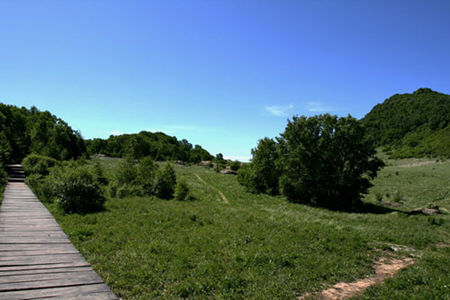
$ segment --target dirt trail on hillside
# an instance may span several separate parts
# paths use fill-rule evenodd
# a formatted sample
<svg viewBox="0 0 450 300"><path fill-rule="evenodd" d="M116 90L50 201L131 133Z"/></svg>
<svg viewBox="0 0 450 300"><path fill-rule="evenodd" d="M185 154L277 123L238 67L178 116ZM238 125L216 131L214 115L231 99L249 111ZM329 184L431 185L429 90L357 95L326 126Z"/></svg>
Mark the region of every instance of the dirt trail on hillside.
<svg viewBox="0 0 450 300"><path fill-rule="evenodd" d="M227 198L225 196L219 189L215 187L210 184L209 184L205 181L197 174L195 172L195 176L204 184L211 187L216 190L219 194L223 202L229 204L229 202Z"/></svg>
<svg viewBox="0 0 450 300"><path fill-rule="evenodd" d="M393 277L396 272L415 263L412 258L395 259L389 260L385 258L382 258L374 264L374 268L376 273L374 276L349 283L337 283L330 288L318 293L307 293L298 298L298 300L307 299L311 297L315 297L319 299L327 300L344 299L354 296L372 285L382 283L387 278Z"/></svg>

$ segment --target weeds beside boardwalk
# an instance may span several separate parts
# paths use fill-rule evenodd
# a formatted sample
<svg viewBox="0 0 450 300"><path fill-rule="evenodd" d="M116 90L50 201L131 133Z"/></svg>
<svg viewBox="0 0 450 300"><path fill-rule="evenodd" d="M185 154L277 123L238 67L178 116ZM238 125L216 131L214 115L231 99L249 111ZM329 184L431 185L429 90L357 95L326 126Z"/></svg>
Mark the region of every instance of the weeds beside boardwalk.
<svg viewBox="0 0 450 300"><path fill-rule="evenodd" d="M425 205L434 200L437 205L450 209L450 195L442 197L449 190L450 162L435 162L405 167L410 161L394 161L380 173L366 200L377 205L376 193L382 193L383 201L388 201L396 191L401 195L401 207L381 209L376 213L355 213L339 212L288 203L284 198L246 193L233 176L222 175L200 167L177 167L178 178L185 180L192 191L193 201L162 200L155 197L132 197L121 199L108 199L105 212L84 215L62 215L53 203L48 206L71 240L116 294L124 298L172 298L176 297L223 298L274 298L293 299L306 292L318 291L329 285L342 281L351 282L374 273L371 266L379 257L396 255L413 256L417 264L402 271L383 285L370 288L366 293L367 297L442 298L448 295L450 278L450 247L450 220L448 214L436 217L410 216L395 211L410 209ZM218 190L228 199L229 203L224 203ZM398 252L394 252L395 245L405 246ZM107 160L108 165L114 164L115 160ZM207 184L198 180L197 173Z"/></svg>

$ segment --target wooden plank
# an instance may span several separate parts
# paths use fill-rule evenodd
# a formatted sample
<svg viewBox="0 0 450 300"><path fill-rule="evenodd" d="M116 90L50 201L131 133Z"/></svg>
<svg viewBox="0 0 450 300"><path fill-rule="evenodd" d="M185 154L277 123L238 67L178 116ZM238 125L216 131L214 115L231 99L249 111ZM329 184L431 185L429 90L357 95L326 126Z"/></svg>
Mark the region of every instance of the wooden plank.
<svg viewBox="0 0 450 300"><path fill-rule="evenodd" d="M89 275L85 275L77 277L76 276L56 279L46 280L40 280L21 282L4 283L0 283L0 292L14 291L25 290L25 289L50 288L70 286L86 285L93 284L99 284L104 282L98 277L96 273Z"/></svg>
<svg viewBox="0 0 450 300"><path fill-rule="evenodd" d="M53 245L46 244L32 243L24 244L26 243L22 244L0 244L0 252L3 251L12 251L29 250L33 250L52 249L75 249L71 243L51 244Z"/></svg>
<svg viewBox="0 0 450 300"><path fill-rule="evenodd" d="M82 299L117 299L117 297L109 291L105 284L93 284L89 285L80 286L72 287L62 287L54 288L38 289L30 291L19 291L0 293L0 299L35 299L39 298L41 299L58 297L59 298Z"/></svg>
<svg viewBox="0 0 450 300"><path fill-rule="evenodd" d="M29 270L40 270L49 269L60 268L81 267L90 267L90 266L87 262L77 261L78 262L62 263L48 264L38 265L34 265L14 266L4 267L0 268L0 272L16 271Z"/></svg>
<svg viewBox="0 0 450 300"><path fill-rule="evenodd" d="M0 277L5 277L19 275L28 275L39 274L60 273L80 272L82 271L91 270L93 269L89 266L84 266L80 267L71 267L44 269L17 270L5 271L6 272L0 271Z"/></svg>
<svg viewBox="0 0 450 300"><path fill-rule="evenodd" d="M81 263L85 261L83 257L79 254L66 254L64 255L54 255L50 256L46 255L33 256L15 257L2 257L2 260L0 260L0 272L3 267L37 265L53 264L68 263Z"/></svg>
<svg viewBox="0 0 450 300"><path fill-rule="evenodd" d="M5 190L2 205L0 209L0 299L19 299L52 298L57 297L75 299L118 299L110 290L71 243L47 209L34 195L24 183L16 182L9 182Z"/></svg>
<svg viewBox="0 0 450 300"><path fill-rule="evenodd" d="M86 279L87 281L92 280L92 278L96 279L101 282L101 280L95 272L91 269L84 269L86 270L75 272L58 272L39 274L27 274L4 276L0 276L0 284L12 283L16 283L30 281L58 280L59 279L69 279L74 278L79 280Z"/></svg>
<svg viewBox="0 0 450 300"><path fill-rule="evenodd" d="M79 252L75 249L76 250L68 249L44 249L40 250L32 250L12 251L6 251L0 252L0 257L5 257L24 256L32 256L45 255L66 254L75 254Z"/></svg>

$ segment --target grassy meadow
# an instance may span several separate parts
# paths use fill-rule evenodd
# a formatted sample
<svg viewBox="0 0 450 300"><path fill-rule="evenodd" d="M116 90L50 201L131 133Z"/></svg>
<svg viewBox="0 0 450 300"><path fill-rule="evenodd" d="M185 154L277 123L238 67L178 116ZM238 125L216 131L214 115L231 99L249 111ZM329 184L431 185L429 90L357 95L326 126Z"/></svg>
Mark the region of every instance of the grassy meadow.
<svg viewBox="0 0 450 300"><path fill-rule="evenodd" d="M450 215L426 216L420 215L408 216L404 211L434 203L445 209L450 210L450 161L433 161L422 159L389 161L374 182L374 186L366 197L367 212L342 212L288 203L284 197L249 193L237 183L235 176L219 174L209 169L196 166L175 166L178 178L186 181L191 190L193 201L162 200L152 196L144 197L111 198L107 200L104 211L85 215L65 215L53 204L46 204L70 239L117 295L125 299L140 298L213 298L294 299L306 292L319 291L337 282L357 280L373 273L372 263L380 257L412 256L417 263L401 272L384 284L371 287L360 298L401 298L444 299L450 295ZM119 159L98 159L109 173ZM399 207L383 206L380 202L398 202Z"/></svg>

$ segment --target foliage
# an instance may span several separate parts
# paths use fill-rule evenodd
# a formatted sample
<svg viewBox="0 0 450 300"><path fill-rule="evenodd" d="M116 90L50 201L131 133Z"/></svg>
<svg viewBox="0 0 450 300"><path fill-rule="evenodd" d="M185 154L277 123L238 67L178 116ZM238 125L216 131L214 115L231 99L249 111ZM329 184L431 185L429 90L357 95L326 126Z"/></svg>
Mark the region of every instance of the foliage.
<svg viewBox="0 0 450 300"><path fill-rule="evenodd" d="M132 184L136 183L138 173L137 168L135 164L134 159L130 158L125 158L127 159L124 159L120 162L115 170L114 174L118 184L121 185L128 184Z"/></svg>
<svg viewBox="0 0 450 300"><path fill-rule="evenodd" d="M175 199L180 201L187 200L190 198L190 194L189 196L190 191L188 186L186 182L183 179L176 184L175 195Z"/></svg>
<svg viewBox="0 0 450 300"><path fill-rule="evenodd" d="M378 145L388 145L393 146L393 156L397 158L404 157L412 157L441 156L450 157L450 95L439 93L426 88L421 88L411 94L397 94L387 99L381 104L376 105L361 121L367 129L368 134L376 141Z"/></svg>
<svg viewBox="0 0 450 300"><path fill-rule="evenodd" d="M28 175L32 175L37 174L43 176L45 176L49 174L50 168L51 168L59 164L60 163L56 160L50 157L45 156L36 154L30 154L24 158L22 162L25 172Z"/></svg>
<svg viewBox="0 0 450 300"><path fill-rule="evenodd" d="M250 191L267 193L273 195L278 194L278 183L280 175L280 171L277 165L278 156L277 149L277 144L273 139L265 138L260 140L256 149L252 149L252 155L253 157L251 163L249 164L238 173L238 181L245 186Z"/></svg>
<svg viewBox="0 0 450 300"><path fill-rule="evenodd" d="M47 203L53 202L56 196L55 193L55 182L53 176L44 176L37 174L31 174L25 178L25 182L32 190L34 194L38 197L40 201Z"/></svg>
<svg viewBox="0 0 450 300"><path fill-rule="evenodd" d="M238 171L241 166L241 162L237 161L233 161L229 163L230 169L234 171Z"/></svg>
<svg viewBox="0 0 450 300"><path fill-rule="evenodd" d="M153 193L155 181L155 175L158 168L158 167L154 162L152 158L148 156L140 160L137 167L137 180L147 194L149 194Z"/></svg>
<svg viewBox="0 0 450 300"><path fill-rule="evenodd" d="M137 134L125 134L117 136L112 135L107 139L94 139L86 141L87 149L90 154L104 154L111 157L130 157L134 159L141 159L148 156L157 161L178 160L189 162L197 162L213 158L205 149L198 145L193 146L185 139L179 141L174 137L169 136L161 132L153 132L142 131Z"/></svg>
<svg viewBox="0 0 450 300"><path fill-rule="evenodd" d="M173 197L174 191L176 184L176 176L175 172L173 168L169 163L165 163L156 173L155 190L155 194L159 197L163 199L169 199Z"/></svg>
<svg viewBox="0 0 450 300"><path fill-rule="evenodd" d="M56 171L55 172L54 182L55 193L59 206L67 213L77 213L84 214L101 210L105 201L102 191L98 183L88 167L84 166L80 166L76 167L63 167Z"/></svg>
<svg viewBox="0 0 450 300"><path fill-rule="evenodd" d="M353 207L359 203L361 195L365 193L371 185L369 179L373 179L383 164L381 160L375 157L374 145L365 138L365 131L358 121L352 117L340 118L326 114L313 117L294 117L290 120L284 132L278 140L280 145L280 163L282 170L280 180L280 186L283 194L291 201L330 207L337 209L342 209Z"/></svg>
<svg viewBox="0 0 450 300"><path fill-rule="evenodd" d="M2 198L3 192L8 180L8 176L5 170L4 169L3 165L0 162L0 201Z"/></svg>
<svg viewBox="0 0 450 300"><path fill-rule="evenodd" d="M402 245L406 249L411 249L415 264L399 272L383 284L375 285L360 297L382 299L443 299L447 298L450 276L449 245L450 215L440 215L444 222L439 226L430 224L426 216L408 216L391 208L384 209L377 204L374 194L399 191L404 195L404 204L399 210L409 210L426 205L430 200L446 195L450 173L450 161L409 160L391 161L379 173L365 201L381 210L376 213L339 212L322 208L291 204L284 197L249 193L236 180L236 176L223 176L200 166L183 167L175 165L176 175L186 181L196 201L164 201L153 196L117 198L106 201L106 211L89 215L64 215L56 209L56 203L47 205L73 243L117 295L124 299L174 299L183 297L193 299L219 298L230 299L295 299L304 293L321 290L338 282L352 282L373 275L373 263L383 257L394 258L407 256L407 252L392 252L392 245ZM448 195L439 202L440 207L450 208L450 199ZM218 201L217 190L223 191L230 203ZM107 159L108 165L118 160Z"/></svg>
<svg viewBox="0 0 450 300"><path fill-rule="evenodd" d="M7 162L19 162L30 153L34 153L54 158L58 160L63 160L76 158L80 157L86 153L86 149L81 135L77 132L72 130L68 124L47 111L43 112L34 107L30 109L23 108L19 108L15 106L0 104L0 159Z"/></svg>

